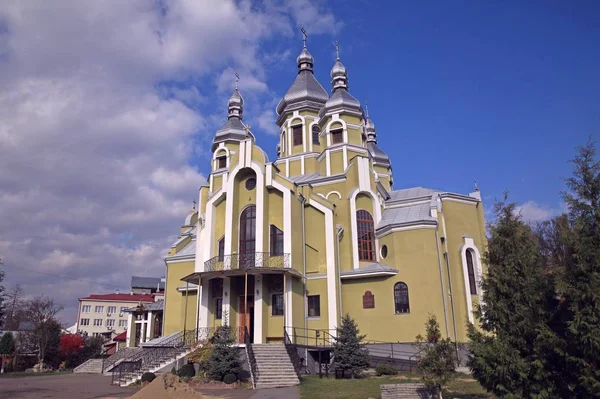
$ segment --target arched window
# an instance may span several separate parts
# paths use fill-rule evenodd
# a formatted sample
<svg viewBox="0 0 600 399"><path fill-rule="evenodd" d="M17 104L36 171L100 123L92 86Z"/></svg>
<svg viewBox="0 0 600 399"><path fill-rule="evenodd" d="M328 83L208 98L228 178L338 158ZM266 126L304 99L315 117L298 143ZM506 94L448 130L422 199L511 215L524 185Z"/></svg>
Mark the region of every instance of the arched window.
<svg viewBox="0 0 600 399"><path fill-rule="evenodd" d="M465 256L466 255L467 268L469 281L469 283L470 291L471 295L477 295L477 289L474 268L473 255L473 251L468 249L467 248Z"/></svg>
<svg viewBox="0 0 600 399"><path fill-rule="evenodd" d="M410 311L409 301L408 288L406 284L402 282L394 284L394 294L395 312L396 314L409 313Z"/></svg>
<svg viewBox="0 0 600 399"><path fill-rule="evenodd" d="M312 139L313 145L318 145L320 144L319 137L321 130L318 125L313 125L312 130Z"/></svg>
<svg viewBox="0 0 600 399"><path fill-rule="evenodd" d="M292 132L293 144L294 146L298 146L303 144L303 132L302 125L294 125L296 126L292 126Z"/></svg>
<svg viewBox="0 0 600 399"><path fill-rule="evenodd" d="M375 260L375 245L374 222L370 213L365 210L357 210L357 224L358 242L359 260L364 261L371 261Z"/></svg>
<svg viewBox="0 0 600 399"><path fill-rule="evenodd" d="M254 266L255 247L256 229L256 207L252 205L245 208L240 216L239 239L239 267L242 268Z"/></svg>

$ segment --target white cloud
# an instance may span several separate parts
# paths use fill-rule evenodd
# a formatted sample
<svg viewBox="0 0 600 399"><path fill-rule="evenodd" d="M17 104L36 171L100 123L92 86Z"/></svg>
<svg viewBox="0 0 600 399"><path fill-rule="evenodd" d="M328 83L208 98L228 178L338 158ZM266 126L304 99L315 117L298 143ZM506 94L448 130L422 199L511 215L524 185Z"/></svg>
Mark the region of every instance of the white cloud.
<svg viewBox="0 0 600 399"><path fill-rule="evenodd" d="M77 297L119 289L127 290L131 274L163 275L163 258L205 177L191 165L193 157L206 156L207 143L212 139L213 110L198 110L214 103L215 89L231 88L233 69L243 75L240 85L254 102L259 128L271 131L265 118L274 118L272 111L273 94L268 90L266 65L270 58L262 52L262 44L277 37L294 35L293 26L305 25L311 34L336 32L341 25L323 5L272 0L258 4L220 0L174 0L162 3L148 0L82 2L78 0L32 1L6 0L0 10L0 166L0 252L7 274L6 284L22 283L28 294L46 293L65 305L64 321L71 325L76 314ZM216 107L224 119L224 107Z"/></svg>
<svg viewBox="0 0 600 399"><path fill-rule="evenodd" d="M521 205L520 205L515 208L515 212L520 213L524 221L535 222L547 220L553 217L559 213L559 211L551 207L530 200Z"/></svg>

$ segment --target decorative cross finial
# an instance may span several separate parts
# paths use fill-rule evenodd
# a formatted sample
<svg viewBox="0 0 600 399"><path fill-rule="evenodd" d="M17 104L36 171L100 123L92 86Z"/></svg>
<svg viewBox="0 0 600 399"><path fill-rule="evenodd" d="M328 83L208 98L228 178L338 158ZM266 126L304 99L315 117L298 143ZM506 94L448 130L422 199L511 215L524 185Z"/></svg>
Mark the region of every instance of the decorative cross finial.
<svg viewBox="0 0 600 399"><path fill-rule="evenodd" d="M250 136L249 135L251 126L248 124L244 125L244 126L246 133L246 137Z"/></svg>
<svg viewBox="0 0 600 399"><path fill-rule="evenodd" d="M301 31L303 35L303 47L306 48L307 34L307 33L303 26L301 29Z"/></svg>
<svg viewBox="0 0 600 399"><path fill-rule="evenodd" d="M369 116L368 101L365 101L365 107L366 117L368 118Z"/></svg>
<svg viewBox="0 0 600 399"><path fill-rule="evenodd" d="M235 88L237 91L238 87L238 84L240 77L238 73L236 71L235 73L235 77L236 77L235 84Z"/></svg>
<svg viewBox="0 0 600 399"><path fill-rule="evenodd" d="M340 59L339 52L340 54L339 49L339 42L337 40L334 42L336 49L336 56L338 60Z"/></svg>
<svg viewBox="0 0 600 399"><path fill-rule="evenodd" d="M477 192L479 191L478 184L477 186L477 182L478 181L474 180L475 190Z"/></svg>
<svg viewBox="0 0 600 399"><path fill-rule="evenodd" d="M196 207L196 201L194 198L193 203L193 208L195 211Z"/></svg>

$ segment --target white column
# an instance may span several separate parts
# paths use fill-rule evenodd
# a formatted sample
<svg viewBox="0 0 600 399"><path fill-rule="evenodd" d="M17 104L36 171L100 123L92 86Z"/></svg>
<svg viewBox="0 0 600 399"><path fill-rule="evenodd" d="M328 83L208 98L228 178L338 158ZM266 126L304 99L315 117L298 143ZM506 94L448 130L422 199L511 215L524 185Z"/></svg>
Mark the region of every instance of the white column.
<svg viewBox="0 0 600 399"><path fill-rule="evenodd" d="M263 275L256 275L255 278L254 288L255 292L253 293L248 293L254 295L254 343L258 344L262 343L263 309L262 303L263 301L263 290L264 292L263 283Z"/></svg>
<svg viewBox="0 0 600 399"><path fill-rule="evenodd" d="M204 278L201 282L201 286L199 287L200 291L200 295L197 295L200 297L199 316L198 328L205 328L209 326L209 281Z"/></svg>
<svg viewBox="0 0 600 399"><path fill-rule="evenodd" d="M131 332L132 328L133 314L130 312L129 311L127 318L127 328L126 343L126 347L130 347ZM134 329L135 328L135 324L133 324Z"/></svg>
<svg viewBox="0 0 600 399"><path fill-rule="evenodd" d="M153 324L154 324L153 320L152 316L153 317L152 311L149 311L148 314L148 318L146 326L146 342L150 341L151 339L153 328L154 327Z"/></svg>
<svg viewBox="0 0 600 399"><path fill-rule="evenodd" d="M285 300L285 325L288 331L287 331L289 335L293 335L291 329L293 325L293 318L292 311L293 307L292 300L292 281L293 277L289 274L286 279L284 290Z"/></svg>
<svg viewBox="0 0 600 399"><path fill-rule="evenodd" d="M231 297L230 282L230 278L224 276L223 281L223 290L222 313L222 324L230 326L229 316L230 318L230 303Z"/></svg>

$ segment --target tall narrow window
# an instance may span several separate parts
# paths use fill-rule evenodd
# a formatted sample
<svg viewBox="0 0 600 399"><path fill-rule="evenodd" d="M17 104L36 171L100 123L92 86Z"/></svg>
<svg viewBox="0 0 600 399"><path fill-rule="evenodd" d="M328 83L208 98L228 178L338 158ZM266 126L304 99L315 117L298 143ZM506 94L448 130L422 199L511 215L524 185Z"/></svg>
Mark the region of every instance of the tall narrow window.
<svg viewBox="0 0 600 399"><path fill-rule="evenodd" d="M309 295L308 297L307 295L308 305L308 317L320 317L320 295Z"/></svg>
<svg viewBox="0 0 600 399"><path fill-rule="evenodd" d="M374 222L370 213L365 210L357 210L357 224L358 242L359 260L364 261L371 261L375 260L375 245Z"/></svg>
<svg viewBox="0 0 600 399"><path fill-rule="evenodd" d="M280 294L273 294L272 297L272 316L282 316L284 313L284 311L283 294L278 293Z"/></svg>
<svg viewBox="0 0 600 399"><path fill-rule="evenodd" d="M225 242L224 241L224 237L222 237L218 242L218 260L219 262L223 262L224 260L224 246Z"/></svg>
<svg viewBox="0 0 600 399"><path fill-rule="evenodd" d="M252 205L245 208L240 217L239 242L239 267L241 268L254 267L255 250L256 226L256 207Z"/></svg>
<svg viewBox="0 0 600 399"><path fill-rule="evenodd" d="M344 142L343 141L343 129L339 129L331 131L332 140L332 144L336 144Z"/></svg>
<svg viewBox="0 0 600 399"><path fill-rule="evenodd" d="M270 225L270 256L278 256L283 255L283 231L278 228L274 225Z"/></svg>
<svg viewBox="0 0 600 399"><path fill-rule="evenodd" d="M409 299L408 288L406 284L402 282L394 284L394 290L395 314L410 313Z"/></svg>
<svg viewBox="0 0 600 399"><path fill-rule="evenodd" d="M219 156L221 157L217 157L217 168L220 169L226 168L226 156Z"/></svg>
<svg viewBox="0 0 600 399"><path fill-rule="evenodd" d="M217 298L215 301L215 319L219 320L222 319L222 298Z"/></svg>
<svg viewBox="0 0 600 399"><path fill-rule="evenodd" d="M471 295L477 295L477 291L473 259L473 252L470 250L466 250L466 257L468 274L470 290Z"/></svg>
<svg viewBox="0 0 600 399"><path fill-rule="evenodd" d="M301 145L303 144L302 125L295 125L297 126L292 126L293 144L295 146Z"/></svg>
<svg viewBox="0 0 600 399"><path fill-rule="evenodd" d="M312 141L314 145L318 145L320 144L319 137L321 130L318 125L313 125L312 130Z"/></svg>

